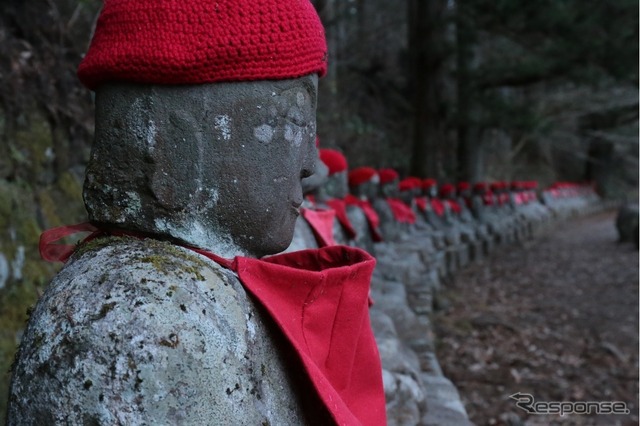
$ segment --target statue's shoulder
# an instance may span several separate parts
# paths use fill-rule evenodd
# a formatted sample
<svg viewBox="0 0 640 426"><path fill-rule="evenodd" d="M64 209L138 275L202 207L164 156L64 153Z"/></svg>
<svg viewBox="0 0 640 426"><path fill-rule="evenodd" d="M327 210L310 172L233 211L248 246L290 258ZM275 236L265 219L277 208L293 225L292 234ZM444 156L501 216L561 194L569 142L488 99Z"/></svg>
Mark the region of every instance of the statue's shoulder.
<svg viewBox="0 0 640 426"><path fill-rule="evenodd" d="M95 241L78 250L45 291L35 308L25 331L13 377L9 413L17 424L59 424L59 419L68 424L140 424L160 419L168 424L210 424L219 420L247 419L253 424L282 421L283 414L297 420L294 403L278 398L268 403L259 399L286 383L281 360L270 336L271 331L234 274L195 252L163 242L125 238L110 238ZM285 392L284 398L296 399Z"/></svg>

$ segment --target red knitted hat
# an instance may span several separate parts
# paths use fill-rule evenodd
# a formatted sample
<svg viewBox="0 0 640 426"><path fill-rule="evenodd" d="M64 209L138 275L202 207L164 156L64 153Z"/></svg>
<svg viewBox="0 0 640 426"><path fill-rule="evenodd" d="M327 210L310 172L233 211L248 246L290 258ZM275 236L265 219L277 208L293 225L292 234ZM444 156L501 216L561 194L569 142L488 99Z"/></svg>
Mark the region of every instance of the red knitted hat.
<svg viewBox="0 0 640 426"><path fill-rule="evenodd" d="M399 176L398 172L393 169L389 168L384 168L386 169L382 169L378 170L378 174L380 178L380 184L386 184L391 182L398 178Z"/></svg>
<svg viewBox="0 0 640 426"><path fill-rule="evenodd" d="M83 84L92 90L105 81L123 81L158 84L195 84L228 81L262 80L295 78L314 73L325 76L327 67L327 49L323 26L310 0L134 0L105 0L89 50L78 68L78 75Z"/></svg>
<svg viewBox="0 0 640 426"><path fill-rule="evenodd" d="M465 181L461 181L463 182L458 182L457 187L458 191L460 192L465 191L470 189L471 187L470 183Z"/></svg>
<svg viewBox="0 0 640 426"><path fill-rule="evenodd" d="M422 188L426 190L427 190L435 186L437 186L437 182L435 179L431 178L427 178L422 181Z"/></svg>
<svg viewBox="0 0 640 426"><path fill-rule="evenodd" d="M319 155L324 164L328 167L330 176L336 173L342 172L348 169L347 161L344 155L337 150L329 149L319 149Z"/></svg>
<svg viewBox="0 0 640 426"><path fill-rule="evenodd" d="M349 174L348 178L349 186L356 186L370 181L379 175L376 170L370 167L360 167L352 170Z"/></svg>
<svg viewBox="0 0 640 426"><path fill-rule="evenodd" d="M440 188L439 193L441 197L446 196L450 194L455 192L455 188L453 184L447 183L445 184L443 184Z"/></svg>
<svg viewBox="0 0 640 426"><path fill-rule="evenodd" d="M420 187L422 182L419 178L413 177L407 177L399 182L399 189L400 191L404 191L413 189L418 188Z"/></svg>
<svg viewBox="0 0 640 426"><path fill-rule="evenodd" d="M486 191L489 189L489 185L485 182L478 182L473 185L473 189L477 191Z"/></svg>
<svg viewBox="0 0 640 426"><path fill-rule="evenodd" d="M496 182L492 182L490 185L490 189L494 191L496 190L500 190L504 188L503 182L497 181Z"/></svg>

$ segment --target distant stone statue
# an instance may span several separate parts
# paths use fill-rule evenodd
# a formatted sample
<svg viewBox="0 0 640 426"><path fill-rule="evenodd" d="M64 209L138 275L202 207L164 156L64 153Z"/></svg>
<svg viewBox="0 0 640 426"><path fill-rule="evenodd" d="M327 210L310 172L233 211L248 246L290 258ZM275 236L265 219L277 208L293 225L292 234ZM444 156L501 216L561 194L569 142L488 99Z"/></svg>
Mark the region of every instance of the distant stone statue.
<svg viewBox="0 0 640 426"><path fill-rule="evenodd" d="M269 0L237 2L204 0L122 2L106 0L90 48L79 69L79 78L96 93L96 135L83 193L91 225L55 229L43 235L41 249L48 259L69 260L37 303L24 333L12 374L7 425L120 424L222 425L386 424L380 360L369 322L368 307L369 280L376 261L363 250L341 246L267 257L288 247L303 198L301 181L312 174L317 155L315 144L315 114L318 77L326 73L326 45L322 26L310 2ZM54 244L55 240L76 230L95 231L76 251Z"/></svg>

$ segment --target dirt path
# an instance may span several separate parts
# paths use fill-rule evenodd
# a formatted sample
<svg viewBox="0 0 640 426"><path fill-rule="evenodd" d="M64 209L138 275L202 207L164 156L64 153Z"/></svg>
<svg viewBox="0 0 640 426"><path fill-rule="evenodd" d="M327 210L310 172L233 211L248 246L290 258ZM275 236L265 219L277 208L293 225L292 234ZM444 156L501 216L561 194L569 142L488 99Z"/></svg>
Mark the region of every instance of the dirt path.
<svg viewBox="0 0 640 426"><path fill-rule="evenodd" d="M595 425L638 425L638 381L639 255L633 244L618 244L614 223L615 213L610 212L565 222L525 245L502 250L480 265L475 265L459 273L443 292L445 308L435 315L438 357L446 375L456 384L472 421L478 425L537 425L560 424ZM632 413L628 415L533 415L516 406L516 401L508 396L519 392L531 394L536 402L573 401L624 401Z"/></svg>

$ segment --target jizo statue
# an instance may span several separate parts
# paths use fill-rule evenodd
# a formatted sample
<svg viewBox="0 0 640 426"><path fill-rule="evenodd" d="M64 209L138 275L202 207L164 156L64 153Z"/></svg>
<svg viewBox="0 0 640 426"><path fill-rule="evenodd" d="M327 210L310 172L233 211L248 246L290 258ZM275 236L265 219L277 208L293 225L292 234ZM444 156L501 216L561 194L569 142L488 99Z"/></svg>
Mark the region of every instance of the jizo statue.
<svg viewBox="0 0 640 426"><path fill-rule="evenodd" d="M46 259L68 261L42 295L31 315L13 367L7 425L109 424L228 424L232 425L385 424L385 408L379 357L369 322L367 300L374 259L362 250L342 246L277 255L289 245L303 198L301 181L312 174L317 160L315 119L318 78L326 74L327 50L321 22L309 0L227 0L105 1L90 48L79 68L80 81L96 93L96 136L85 180L84 197L90 223L45 231L40 249ZM76 249L54 244L57 239L82 229L93 233Z"/></svg>

